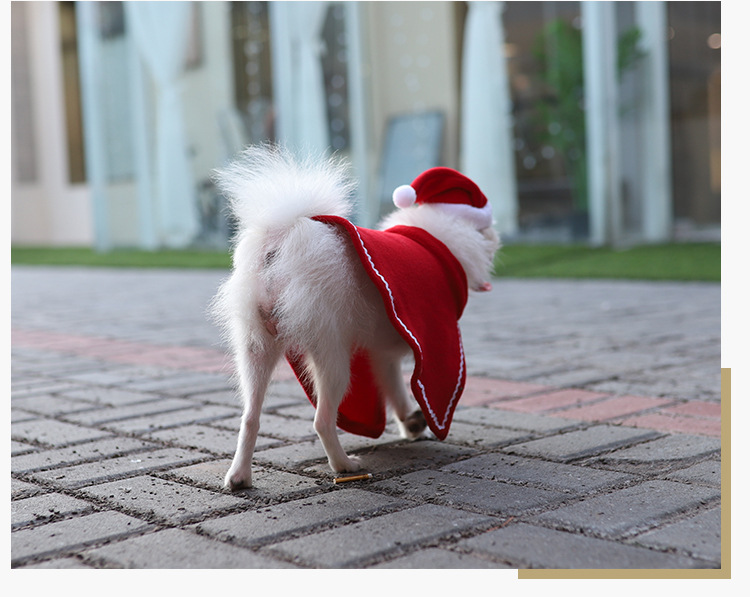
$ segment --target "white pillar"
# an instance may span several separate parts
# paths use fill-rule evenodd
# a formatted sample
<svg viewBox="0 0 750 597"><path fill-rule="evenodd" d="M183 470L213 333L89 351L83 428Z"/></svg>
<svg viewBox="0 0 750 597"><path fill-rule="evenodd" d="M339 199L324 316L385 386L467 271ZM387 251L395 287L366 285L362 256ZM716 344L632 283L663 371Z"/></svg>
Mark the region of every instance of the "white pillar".
<svg viewBox="0 0 750 597"><path fill-rule="evenodd" d="M155 121L156 147L154 155L156 182L156 203L158 207L160 239L167 247L182 248L193 240L199 228L197 210L195 184L189 161L187 140L184 127L180 81L188 38L191 6L189 2L125 2L126 26L136 50L151 76L154 84L156 99Z"/></svg>
<svg viewBox="0 0 750 597"><path fill-rule="evenodd" d="M130 96L133 118L133 132L134 158L133 163L135 178L138 209L138 231L140 248L148 250L156 250L159 246L159 240L156 219L156 209L152 181L154 177L154 162L149 121L147 82L145 69L140 55L132 50L129 54L129 61L131 69L131 83Z"/></svg>
<svg viewBox="0 0 750 597"><path fill-rule="evenodd" d="M589 201L590 242L595 245L617 242L621 228L621 199L619 157L619 137L617 55L617 33L614 2L602 1L581 2L583 33L584 88L586 119L586 148Z"/></svg>
<svg viewBox="0 0 750 597"><path fill-rule="evenodd" d="M356 217L359 224L371 227L375 225L379 214L379 201L370 191L370 155L369 148L371 113L366 91L369 79L364 71L367 60L366 54L368 45L367 30L363 23L362 14L366 7L360 2L345 2L345 16L348 58L347 63L348 90L351 148L351 158L358 187L358 197Z"/></svg>
<svg viewBox="0 0 750 597"><path fill-rule="evenodd" d="M326 153L329 147L326 100L322 68L320 58L323 50L322 31L329 2L271 2L269 8L273 60L274 102L277 108L276 115L277 141L288 146L292 151L311 152L318 154Z"/></svg>
<svg viewBox="0 0 750 597"><path fill-rule="evenodd" d="M94 228L94 245L97 250L104 251L112 248L110 230L108 197L106 188L107 180L106 152L104 145L102 104L97 91L97 75L100 71L100 53L97 46L98 32L98 5L93 2L81 2L76 5L76 16L78 37L82 111L84 118L83 130L86 150L86 167L88 183L90 187Z"/></svg>
<svg viewBox="0 0 750 597"><path fill-rule="evenodd" d="M513 127L512 108L504 50L504 38L502 20L503 2L487 2L473 1L468 3L469 9L466 21L464 39L461 91L462 95L461 123L461 168L464 174L473 179L483 191L492 205L497 227L501 234L512 234L516 232L518 207L513 149Z"/></svg>
<svg viewBox="0 0 750 597"><path fill-rule="evenodd" d="M641 106L642 122L641 170L643 174L643 234L646 241L653 242L666 242L671 238L672 222L671 147L670 140L669 85L667 35L667 9L665 1L635 2L635 20L642 33L641 48L645 54L642 60L643 86L643 101Z"/></svg>

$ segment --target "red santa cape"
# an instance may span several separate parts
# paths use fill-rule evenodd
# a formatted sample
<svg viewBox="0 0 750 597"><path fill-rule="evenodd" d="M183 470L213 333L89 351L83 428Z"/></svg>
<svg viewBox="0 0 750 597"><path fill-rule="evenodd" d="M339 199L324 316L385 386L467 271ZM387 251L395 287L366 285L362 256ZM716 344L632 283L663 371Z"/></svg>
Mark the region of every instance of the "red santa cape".
<svg viewBox="0 0 750 597"><path fill-rule="evenodd" d="M381 232L356 226L344 218L333 216L319 216L312 219L340 228L347 233L366 271L379 290L391 323L413 351L415 364L411 379L411 388L433 433L441 440L447 436L455 408L464 388L466 377L465 360L458 323L468 298L468 286L465 273L459 262L444 244L423 229L409 226L396 226ZM350 387L339 409L338 426L345 431L374 438L381 436L386 424L385 401L371 371L368 352L361 350L352 355ZM311 402L317 404L311 381L304 375L304 356L289 353L286 357Z"/></svg>

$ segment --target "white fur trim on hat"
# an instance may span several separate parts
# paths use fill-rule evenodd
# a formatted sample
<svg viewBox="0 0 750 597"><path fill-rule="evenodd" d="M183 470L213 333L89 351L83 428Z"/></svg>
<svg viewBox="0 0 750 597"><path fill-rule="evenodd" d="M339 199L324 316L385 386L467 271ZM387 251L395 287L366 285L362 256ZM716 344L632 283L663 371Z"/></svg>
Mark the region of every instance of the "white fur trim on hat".
<svg viewBox="0 0 750 597"><path fill-rule="evenodd" d="M409 185L401 185L394 190L392 197L395 205L400 208L405 208L409 207L415 203L417 195L415 189Z"/></svg>
<svg viewBox="0 0 750 597"><path fill-rule="evenodd" d="M492 207L488 200L485 205L481 208L474 207L468 204L446 203L434 203L430 204L440 209L444 212L461 218L470 221L479 230L487 228L492 225Z"/></svg>

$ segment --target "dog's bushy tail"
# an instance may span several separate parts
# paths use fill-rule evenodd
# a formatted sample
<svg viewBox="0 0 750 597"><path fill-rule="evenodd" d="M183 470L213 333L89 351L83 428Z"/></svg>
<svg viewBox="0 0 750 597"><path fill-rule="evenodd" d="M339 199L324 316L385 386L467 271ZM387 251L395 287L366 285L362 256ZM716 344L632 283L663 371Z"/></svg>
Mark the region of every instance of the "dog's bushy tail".
<svg viewBox="0 0 750 597"><path fill-rule="evenodd" d="M263 233L290 228L298 219L320 215L349 216L352 209L352 194L354 186L344 163L333 158L310 155L301 159L293 156L287 149L274 145L267 144L247 147L237 159L225 168L216 172L215 180L219 188L229 199L232 212L239 222L241 230L255 230Z"/></svg>

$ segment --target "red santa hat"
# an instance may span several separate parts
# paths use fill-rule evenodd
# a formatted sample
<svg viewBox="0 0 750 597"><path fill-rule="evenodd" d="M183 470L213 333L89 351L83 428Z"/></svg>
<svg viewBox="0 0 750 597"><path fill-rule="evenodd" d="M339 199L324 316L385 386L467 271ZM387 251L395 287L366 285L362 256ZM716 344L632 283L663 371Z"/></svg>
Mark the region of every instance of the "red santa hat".
<svg viewBox="0 0 750 597"><path fill-rule="evenodd" d="M483 229L492 225L492 212L491 205L477 185L470 179L456 170L444 167L437 167L426 170L421 174L409 185L401 185L393 191L393 200L395 205L400 208L406 208L415 204L422 205L427 204L439 206L441 210L453 215L469 220L478 229Z"/></svg>

